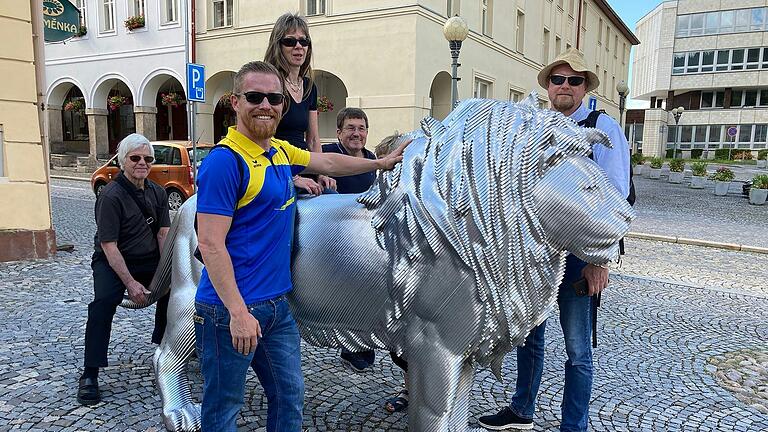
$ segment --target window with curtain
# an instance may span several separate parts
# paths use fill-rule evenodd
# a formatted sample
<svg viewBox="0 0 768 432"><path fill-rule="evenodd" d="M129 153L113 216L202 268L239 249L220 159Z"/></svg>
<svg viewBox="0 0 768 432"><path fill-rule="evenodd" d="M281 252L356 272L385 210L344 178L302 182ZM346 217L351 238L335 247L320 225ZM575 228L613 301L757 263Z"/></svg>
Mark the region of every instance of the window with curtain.
<svg viewBox="0 0 768 432"><path fill-rule="evenodd" d="M114 0L102 0L101 4L100 13L100 24L99 29L101 33L115 32L115 7Z"/></svg>

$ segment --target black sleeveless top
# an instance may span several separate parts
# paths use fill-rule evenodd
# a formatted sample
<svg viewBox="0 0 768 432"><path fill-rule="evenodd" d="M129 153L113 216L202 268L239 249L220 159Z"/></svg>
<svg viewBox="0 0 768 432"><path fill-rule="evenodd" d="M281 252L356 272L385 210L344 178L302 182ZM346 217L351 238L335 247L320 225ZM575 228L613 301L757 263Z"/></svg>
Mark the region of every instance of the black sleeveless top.
<svg viewBox="0 0 768 432"><path fill-rule="evenodd" d="M301 103L296 103L288 93L289 107L287 112L285 112L278 126L275 134L275 138L287 141L294 146L305 150L309 150L305 139L305 135L309 126L309 111L317 111L317 87L313 84L309 94L305 96ZM308 87L309 78L303 77L304 88Z"/></svg>

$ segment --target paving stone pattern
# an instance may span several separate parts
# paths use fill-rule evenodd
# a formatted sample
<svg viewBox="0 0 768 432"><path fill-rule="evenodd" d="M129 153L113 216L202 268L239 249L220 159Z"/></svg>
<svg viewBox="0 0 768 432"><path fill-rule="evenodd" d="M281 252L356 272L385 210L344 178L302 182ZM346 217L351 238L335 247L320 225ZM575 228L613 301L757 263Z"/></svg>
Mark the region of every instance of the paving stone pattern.
<svg viewBox="0 0 768 432"><path fill-rule="evenodd" d="M590 417L591 431L768 431L766 403L759 395L766 378L762 354L768 339L766 274L746 271L743 265L764 256L630 239L627 244L629 253L620 272L611 276L612 285L606 293L599 320L599 346L595 352L595 378ZM93 197L89 190L79 190L76 182L55 181L52 189L54 218L59 243L75 244L74 253L60 253L53 259L0 264L0 316L4 317L6 331L0 337L0 431L161 431L160 404L152 379L151 360L154 347L149 341L153 314L152 308L135 311L119 309L113 327L109 366L99 375L105 401L91 408L78 406L74 396L82 359L83 335L88 304L93 293L89 266L93 232ZM383 408L383 400L399 391L403 377L384 352L378 352L375 367L366 374L355 374L340 366L337 350L303 346L303 367L306 381L305 428L314 431L407 431L407 414L388 414ZM545 370L535 418L536 430L556 430L559 425L564 347L557 319L549 320ZM479 370L472 392L472 428L478 415L495 411L509 400L516 371L513 353L507 357L503 369L506 380L502 385L488 370ZM259 430L265 426L266 404L254 376L247 385L246 407L239 422L241 431ZM734 370L745 377L748 370L759 372L753 379L754 398L744 399L745 379L735 380ZM191 376L197 390L202 380L193 361ZM700 277L702 261L710 262L714 269ZM675 265L661 266L665 259ZM743 353L753 353L751 362Z"/></svg>

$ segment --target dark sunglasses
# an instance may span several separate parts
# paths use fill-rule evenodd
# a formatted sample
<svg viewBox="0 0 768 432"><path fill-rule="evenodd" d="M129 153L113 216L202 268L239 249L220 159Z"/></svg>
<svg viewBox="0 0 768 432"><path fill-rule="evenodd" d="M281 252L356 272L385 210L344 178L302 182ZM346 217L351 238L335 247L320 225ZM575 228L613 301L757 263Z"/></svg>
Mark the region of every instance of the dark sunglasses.
<svg viewBox="0 0 768 432"><path fill-rule="evenodd" d="M549 79L552 84L557 85L562 85L567 79L569 86L578 86L585 82L585 78L581 76L570 76L554 75L550 75Z"/></svg>
<svg viewBox="0 0 768 432"><path fill-rule="evenodd" d="M266 96L268 103L274 106L282 104L284 100L284 95L280 93L265 93L254 91L250 91L242 94L249 103L257 105L262 103L262 102Z"/></svg>
<svg viewBox="0 0 768 432"><path fill-rule="evenodd" d="M142 156L138 155L129 155L129 160L134 163L137 163L142 160ZM143 160L144 160L146 164L151 164L154 162L155 158L152 156L143 156Z"/></svg>
<svg viewBox="0 0 768 432"><path fill-rule="evenodd" d="M304 47L308 47L311 43L309 39L305 38L285 37L279 40L280 44L286 47L295 47L297 43Z"/></svg>

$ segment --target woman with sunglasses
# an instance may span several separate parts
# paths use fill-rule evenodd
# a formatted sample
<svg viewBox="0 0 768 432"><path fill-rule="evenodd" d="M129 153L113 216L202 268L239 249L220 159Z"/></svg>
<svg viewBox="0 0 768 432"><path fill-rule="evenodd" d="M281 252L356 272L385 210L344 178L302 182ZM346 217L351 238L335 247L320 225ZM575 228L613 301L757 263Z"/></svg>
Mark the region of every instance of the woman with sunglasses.
<svg viewBox="0 0 768 432"><path fill-rule="evenodd" d="M161 186L147 179L154 160L154 150L148 139L139 134L130 134L119 143L117 157L122 170L113 181L103 188L97 199L95 207L96 230L92 263L94 286L94 298L88 307L88 316L85 333L84 372L80 378L77 395L78 402L84 405L93 405L101 400L98 382L99 368L107 366L107 357L112 323L117 306L121 303L126 289L131 300L138 304L147 304L148 287L152 280L158 264L164 240L169 230L170 222L167 194ZM168 300L167 295L158 300L152 342L160 344L165 329Z"/></svg>
<svg viewBox="0 0 768 432"><path fill-rule="evenodd" d="M313 82L311 66L312 45L306 20L298 14L287 13L278 18L272 30L264 60L276 67L283 77L287 94L287 107L277 128L275 137L302 149L317 152L322 152L318 128L317 89ZM297 188L315 195L336 191L335 179L321 175L316 177L294 176L294 183Z"/></svg>

